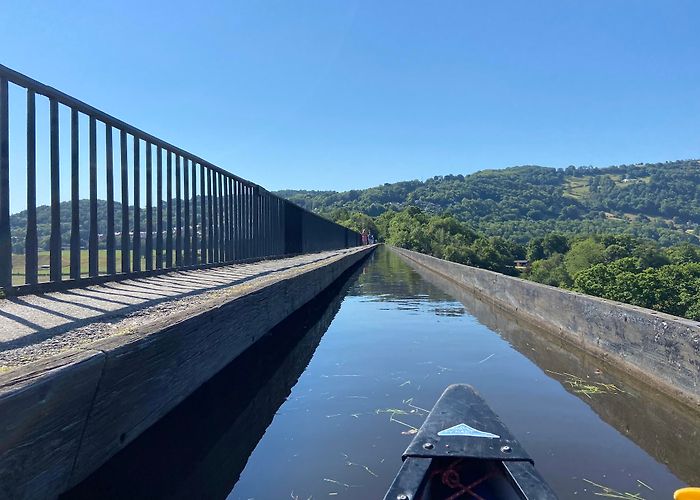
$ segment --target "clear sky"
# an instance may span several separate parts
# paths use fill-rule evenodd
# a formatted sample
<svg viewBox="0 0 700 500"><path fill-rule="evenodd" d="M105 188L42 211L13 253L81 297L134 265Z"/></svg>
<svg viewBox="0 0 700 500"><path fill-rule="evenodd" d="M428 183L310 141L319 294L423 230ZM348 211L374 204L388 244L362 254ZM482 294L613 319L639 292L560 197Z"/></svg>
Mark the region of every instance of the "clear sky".
<svg viewBox="0 0 700 500"><path fill-rule="evenodd" d="M660 0L444 1L317 0L189 2L56 2L3 0L0 12L0 62L75 96L134 125L270 189L293 188L345 190L401 180L525 164L555 166L636 163L700 157L700 2Z"/></svg>

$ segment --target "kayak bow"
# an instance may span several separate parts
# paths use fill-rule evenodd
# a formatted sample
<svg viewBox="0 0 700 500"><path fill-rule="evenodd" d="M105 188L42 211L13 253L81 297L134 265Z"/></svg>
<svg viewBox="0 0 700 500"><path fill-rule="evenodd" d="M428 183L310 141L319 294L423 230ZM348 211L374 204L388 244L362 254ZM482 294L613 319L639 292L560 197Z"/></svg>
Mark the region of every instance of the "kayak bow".
<svg viewBox="0 0 700 500"><path fill-rule="evenodd" d="M474 388L465 384L454 384L446 389L433 408L403 455L404 463L386 495L384 500L428 500L451 499L557 499L555 494L534 467L534 462L522 447Z"/></svg>

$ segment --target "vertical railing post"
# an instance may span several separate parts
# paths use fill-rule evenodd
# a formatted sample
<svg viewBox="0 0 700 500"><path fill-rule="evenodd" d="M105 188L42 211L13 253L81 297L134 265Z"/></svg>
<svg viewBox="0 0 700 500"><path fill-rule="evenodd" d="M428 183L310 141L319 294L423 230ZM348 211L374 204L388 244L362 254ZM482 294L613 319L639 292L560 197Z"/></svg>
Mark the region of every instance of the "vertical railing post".
<svg viewBox="0 0 700 500"><path fill-rule="evenodd" d="M222 178L222 186L223 196L222 200L223 210L223 228L224 226L223 235L223 239L224 243L223 247L224 261L230 261L229 242L230 242L229 227L229 213L228 176L223 175Z"/></svg>
<svg viewBox="0 0 700 500"><path fill-rule="evenodd" d="M25 241L25 281L29 284L36 284L38 281L38 243L37 226L36 203L36 121L35 92L28 89L27 96L27 142L26 146L27 150L27 221Z"/></svg>
<svg viewBox="0 0 700 500"><path fill-rule="evenodd" d="M248 246L249 258L255 258L255 237L256 239L255 224L256 220L255 213L255 190L254 186L249 186L247 192L248 190L248 195L247 199L248 203L249 222L248 226L249 235L248 242L249 242Z"/></svg>
<svg viewBox="0 0 700 500"><path fill-rule="evenodd" d="M175 245L176 250L175 257L175 263L176 267L182 266L182 218L181 195L181 179L180 156L175 154L175 171L176 201L176 228L175 232L176 236Z"/></svg>
<svg viewBox="0 0 700 500"><path fill-rule="evenodd" d="M269 237L269 241L270 255L275 256L277 255L275 248L276 229L275 224L275 210L276 198L272 195L268 195L267 199L268 207L268 217Z"/></svg>
<svg viewBox="0 0 700 500"><path fill-rule="evenodd" d="M219 176L217 172L213 171L212 174L213 210L213 238L214 260L216 263L221 261L220 257L219 224L219 193L218 186Z"/></svg>
<svg viewBox="0 0 700 500"><path fill-rule="evenodd" d="M219 212L218 216L219 232L219 248L218 246L219 261L222 262L226 260L225 255L225 231L224 208L224 192L223 190L224 176L218 172L217 176L218 198L218 204Z"/></svg>
<svg viewBox="0 0 700 500"><path fill-rule="evenodd" d="M53 97L50 101L50 160L51 208L50 260L50 280L57 282L62 280L62 240L60 220L60 173L59 140L59 114L58 103Z"/></svg>
<svg viewBox="0 0 700 500"><path fill-rule="evenodd" d="M133 187L134 191L133 204L134 221L133 226L133 272L141 272L141 240L140 231L141 227L140 206L140 138L134 135L133 140Z"/></svg>
<svg viewBox="0 0 700 500"><path fill-rule="evenodd" d="M200 163L200 197L201 219L201 263L204 264L208 262L207 253L207 227L208 229L206 213L206 172L204 164Z"/></svg>
<svg viewBox="0 0 700 500"><path fill-rule="evenodd" d="M262 197L259 186L256 186L255 191L255 198L256 226L256 257L260 257L262 254L263 245L262 247L263 240L262 231L262 215L261 211L262 207Z"/></svg>
<svg viewBox="0 0 700 500"><path fill-rule="evenodd" d="M146 226L145 255L145 269L149 271L153 269L153 221L152 198L152 192L153 188L152 183L152 144L146 141Z"/></svg>
<svg viewBox="0 0 700 500"><path fill-rule="evenodd" d="M229 216L228 229L228 249L229 254L228 259L229 261L233 261L235 257L234 256L233 244L234 240L233 225L234 227L233 206L233 189L234 179L228 178L227 186L228 190L228 212Z"/></svg>
<svg viewBox="0 0 700 500"><path fill-rule="evenodd" d="M260 194L259 189L256 185L253 189L253 203L254 225L254 235L253 239L254 247L254 257L260 257L260 245L261 241L260 234Z"/></svg>
<svg viewBox="0 0 700 500"><path fill-rule="evenodd" d="M241 260L241 208L240 183L238 180L234 180L234 218L235 222L234 227L234 254L235 260Z"/></svg>
<svg viewBox="0 0 700 500"><path fill-rule="evenodd" d="M212 175L212 170L207 167L207 179L208 201L208 225L207 229L208 233L208 257L210 263L215 261L214 256L214 229L213 206L213 198Z"/></svg>
<svg viewBox="0 0 700 500"><path fill-rule="evenodd" d="M196 163L192 161L191 181L192 183L192 228L191 259L191 264L195 265L199 264L198 253L198 218L197 195L197 172Z"/></svg>
<svg viewBox="0 0 700 500"><path fill-rule="evenodd" d="M183 262L185 266L190 265L191 261L190 248L191 243L190 224L190 211L189 188L189 160L185 157L183 157L183 179L184 217L184 240L183 245L184 257Z"/></svg>
<svg viewBox="0 0 700 500"><path fill-rule="evenodd" d="M166 150L167 160L167 206L166 213L167 211L166 236L166 255L165 262L166 268L171 268L173 263L173 237L172 188L172 155L170 151Z"/></svg>
<svg viewBox="0 0 700 500"><path fill-rule="evenodd" d="M253 236L252 231L252 213L251 196L252 188L246 184L245 189L245 204L244 208L245 224L245 258L252 258L252 247L251 240Z"/></svg>
<svg viewBox="0 0 700 500"><path fill-rule="evenodd" d="M283 207L283 203L278 197L277 202L277 224L278 230L277 253L279 255L284 255L284 230Z"/></svg>
<svg viewBox="0 0 700 500"><path fill-rule="evenodd" d="M272 231L271 216L270 195L266 193L265 200L265 207L266 235L266 249L267 255L273 255L272 242Z"/></svg>
<svg viewBox="0 0 700 500"><path fill-rule="evenodd" d="M71 216L70 251L69 259L70 265L70 279L79 279L81 272L80 266L81 256L81 242L79 212L79 116L77 109L71 109Z"/></svg>
<svg viewBox="0 0 700 500"><path fill-rule="evenodd" d="M116 274L116 254L114 204L114 186L113 143L113 133L111 125L105 125L106 182L107 198L107 223L106 232L107 274L112 275Z"/></svg>
<svg viewBox="0 0 700 500"><path fill-rule="evenodd" d="M267 243L265 203L266 199L265 192L261 193L259 189L259 209L260 217L259 221L260 233L260 256L267 256L267 249L266 245Z"/></svg>
<svg viewBox="0 0 700 500"><path fill-rule="evenodd" d="M9 97L8 80L0 76L0 287L7 289L12 286L12 247L10 221L9 160Z"/></svg>
<svg viewBox="0 0 700 500"><path fill-rule="evenodd" d="M125 130L120 130L121 179L122 227L121 232L121 246L120 250L121 256L121 271L127 274L130 270L130 251L129 222L129 207L128 184L128 166L127 143L127 135Z"/></svg>
<svg viewBox="0 0 700 500"><path fill-rule="evenodd" d="M264 193L261 199L262 207L263 246L263 255L268 256L270 255L269 244L269 234L268 201L268 197L267 193Z"/></svg>
<svg viewBox="0 0 700 500"><path fill-rule="evenodd" d="M89 120L89 186L90 208L89 233L89 256L89 276L94 277L99 275L98 224L97 195L97 126L95 117L91 116Z"/></svg>
<svg viewBox="0 0 700 500"><path fill-rule="evenodd" d="M163 206L162 193L163 189L162 172L162 148L157 145L157 156L156 160L157 176L156 174L157 182L156 190L157 192L157 211L156 234L156 269L163 269Z"/></svg>

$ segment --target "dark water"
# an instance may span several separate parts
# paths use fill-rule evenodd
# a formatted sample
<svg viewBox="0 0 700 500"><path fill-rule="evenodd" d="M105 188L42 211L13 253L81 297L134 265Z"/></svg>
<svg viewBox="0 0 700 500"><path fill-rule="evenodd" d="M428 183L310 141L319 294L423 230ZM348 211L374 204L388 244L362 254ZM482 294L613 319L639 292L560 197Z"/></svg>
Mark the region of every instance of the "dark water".
<svg viewBox="0 0 700 500"><path fill-rule="evenodd" d="M466 382L475 386L534 458L538 469L562 498L598 498L611 487L620 498L671 498L674 489L688 482L700 483L700 421L695 415L543 333L537 332L430 272L413 270L394 254L380 248L351 279L336 286L279 327L170 414L65 497L72 498L224 498L235 499L382 498L401 463L400 456L440 393L451 383ZM598 392L582 394L580 384L596 385Z"/></svg>

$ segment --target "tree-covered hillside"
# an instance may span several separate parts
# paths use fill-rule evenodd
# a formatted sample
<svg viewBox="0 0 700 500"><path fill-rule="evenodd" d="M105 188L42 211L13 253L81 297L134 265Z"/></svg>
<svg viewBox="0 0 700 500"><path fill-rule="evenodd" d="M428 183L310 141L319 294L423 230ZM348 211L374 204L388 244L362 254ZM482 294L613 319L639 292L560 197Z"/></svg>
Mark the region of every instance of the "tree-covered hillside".
<svg viewBox="0 0 700 500"><path fill-rule="evenodd" d="M339 222L355 229L365 228L389 244L464 264L483 268L581 292L693 319L700 320L700 246L686 243L664 248L656 242L619 234L604 234L568 236L551 232L544 237L534 237L525 245L497 236L488 236L475 232L468 224L448 215L429 215L415 207L408 207L399 211L389 210L376 217L355 213Z"/></svg>
<svg viewBox="0 0 700 500"><path fill-rule="evenodd" d="M359 212L375 216L392 209L399 210L406 206L416 206L428 213L453 215L486 235L505 237L524 244L533 236L541 237L553 231L570 235L601 233L623 233L656 240L665 246L684 241L698 241L700 222L700 160L687 160L657 164L622 165L605 168L573 167L558 169L535 166L524 166L498 170L485 170L467 176L457 175L436 176L425 181L407 181L379 186L367 189L342 192L324 191L279 191L280 195L316 212L325 213L336 219L338 212Z"/></svg>

